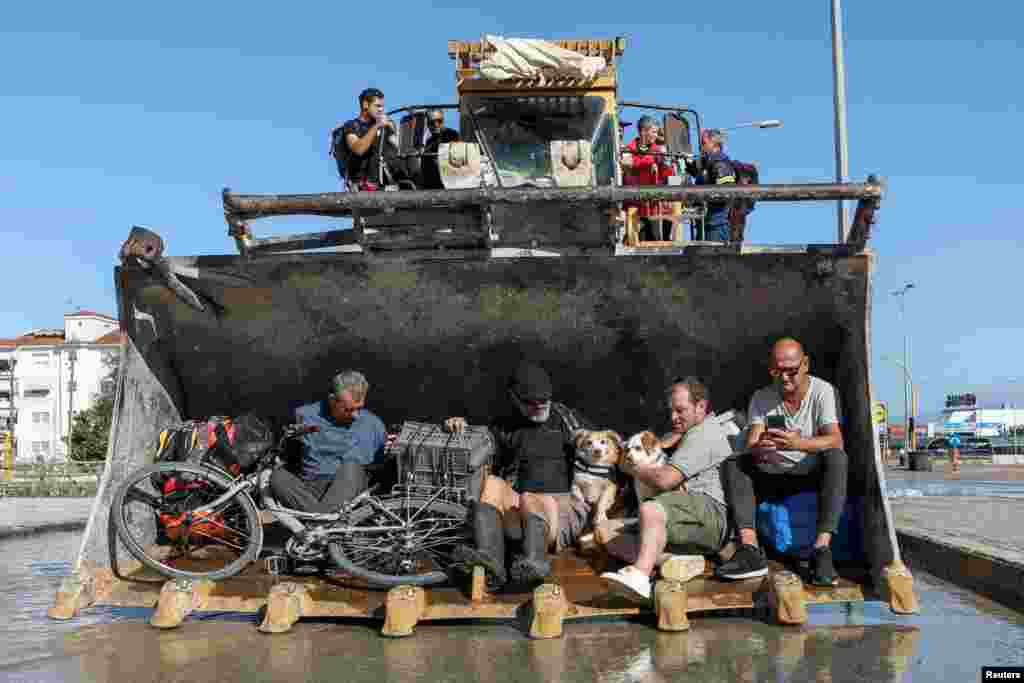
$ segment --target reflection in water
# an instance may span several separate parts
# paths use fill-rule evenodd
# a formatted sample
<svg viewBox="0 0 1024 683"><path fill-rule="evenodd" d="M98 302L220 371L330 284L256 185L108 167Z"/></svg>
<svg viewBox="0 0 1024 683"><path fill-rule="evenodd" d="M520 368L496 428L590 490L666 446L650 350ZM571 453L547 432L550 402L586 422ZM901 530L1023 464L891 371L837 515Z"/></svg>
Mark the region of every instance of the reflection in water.
<svg viewBox="0 0 1024 683"><path fill-rule="evenodd" d="M77 660L81 678L100 681L120 679L145 680L163 678L187 671L191 679L304 680L388 681L409 679L495 683L507 681L599 681L603 683L685 681L721 682L744 681L901 681L914 653L920 632L917 627L888 625L787 628L753 622L694 619L689 633L659 633L646 623L598 622L572 624L561 639L529 640L513 625L468 624L420 626L413 638L383 639L373 626L349 623L304 623L285 636L259 635L252 623L190 622L186 628L160 633L136 623L88 627L65 638L64 654Z"/></svg>

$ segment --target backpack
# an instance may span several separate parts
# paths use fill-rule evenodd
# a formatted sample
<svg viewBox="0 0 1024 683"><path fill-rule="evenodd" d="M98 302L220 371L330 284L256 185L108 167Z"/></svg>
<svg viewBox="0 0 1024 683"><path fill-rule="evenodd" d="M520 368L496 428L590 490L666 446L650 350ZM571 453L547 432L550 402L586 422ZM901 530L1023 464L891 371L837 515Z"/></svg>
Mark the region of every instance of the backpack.
<svg viewBox="0 0 1024 683"><path fill-rule="evenodd" d="M759 175L757 166L749 163L734 160L730 160L734 170L737 185L742 185L759 184ZM746 214L753 211L756 203L752 200L746 200L742 204Z"/></svg>
<svg viewBox="0 0 1024 683"><path fill-rule="evenodd" d="M344 139L343 126L339 126L331 131L330 136L330 142L329 155L335 159L339 177L343 182L347 177L348 147Z"/></svg>
<svg viewBox="0 0 1024 683"><path fill-rule="evenodd" d="M259 418L249 413L236 418L213 417L207 420L189 420L164 430L160 434L155 462L184 462L213 465L235 477L256 465L260 456L272 445L272 433ZM172 540L188 538L190 542L222 538L227 529L219 512L205 521L196 521L184 512L179 513L162 511L158 515L158 524L166 537ZM192 494L205 488L206 484L188 473L152 475L151 482L163 495L164 501L172 507L179 504L187 509L195 506L189 502Z"/></svg>

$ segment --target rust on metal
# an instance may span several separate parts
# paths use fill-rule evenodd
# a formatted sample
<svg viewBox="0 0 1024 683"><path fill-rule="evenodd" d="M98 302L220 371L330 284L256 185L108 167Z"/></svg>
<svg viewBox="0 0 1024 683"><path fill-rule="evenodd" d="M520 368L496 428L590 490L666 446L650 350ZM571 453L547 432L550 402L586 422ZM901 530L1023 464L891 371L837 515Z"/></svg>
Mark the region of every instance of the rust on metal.
<svg viewBox="0 0 1024 683"><path fill-rule="evenodd" d="M829 183L696 186L609 186L566 188L498 188L488 187L454 190L415 190L392 192L337 192L313 194L285 194L265 195L235 194L226 188L223 192L224 210L232 229L236 229L237 221L271 216L298 215L351 216L354 211L380 212L389 209L421 209L454 208L503 204L520 205L551 203L605 205L618 204L625 201L668 201L692 203L729 202L736 200L765 201L819 201L879 199L884 195L884 182Z"/></svg>

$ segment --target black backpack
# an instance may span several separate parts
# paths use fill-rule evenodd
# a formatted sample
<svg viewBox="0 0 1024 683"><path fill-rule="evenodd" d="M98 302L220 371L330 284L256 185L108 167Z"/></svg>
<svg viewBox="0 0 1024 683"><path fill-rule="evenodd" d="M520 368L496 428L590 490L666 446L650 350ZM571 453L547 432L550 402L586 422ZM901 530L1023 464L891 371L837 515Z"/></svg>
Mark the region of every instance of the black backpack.
<svg viewBox="0 0 1024 683"><path fill-rule="evenodd" d="M736 182L737 185L742 185L759 184L759 175L757 166L749 163L734 160L730 160L734 170ZM747 199L743 204L746 213L753 211L756 202Z"/></svg>
<svg viewBox="0 0 1024 683"><path fill-rule="evenodd" d="M348 147L344 138L343 126L340 126L331 131L330 138L330 148L329 152L336 162L339 178L344 181L347 176Z"/></svg>

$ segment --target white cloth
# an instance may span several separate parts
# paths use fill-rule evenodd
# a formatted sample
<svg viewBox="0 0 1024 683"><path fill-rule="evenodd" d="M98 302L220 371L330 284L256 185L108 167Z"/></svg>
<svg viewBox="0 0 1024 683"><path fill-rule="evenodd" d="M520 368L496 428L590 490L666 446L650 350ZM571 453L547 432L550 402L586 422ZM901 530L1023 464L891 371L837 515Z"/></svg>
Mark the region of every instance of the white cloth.
<svg viewBox="0 0 1024 683"><path fill-rule="evenodd" d="M484 39L485 46L490 45L495 49L480 63L479 72L485 79L498 81L516 79L542 81L553 78L567 78L593 80L607 65L603 57L586 56L544 40L534 39L509 38L487 35Z"/></svg>

